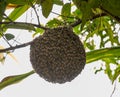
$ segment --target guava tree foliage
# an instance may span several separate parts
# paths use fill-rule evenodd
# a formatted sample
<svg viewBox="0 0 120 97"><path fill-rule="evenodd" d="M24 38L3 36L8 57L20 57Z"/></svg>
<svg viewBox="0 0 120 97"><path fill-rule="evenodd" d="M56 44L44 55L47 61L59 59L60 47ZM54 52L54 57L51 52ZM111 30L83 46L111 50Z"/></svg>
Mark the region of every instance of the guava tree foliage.
<svg viewBox="0 0 120 97"><path fill-rule="evenodd" d="M0 60L2 63L5 59L4 55L9 55L13 57L12 52L16 49L24 47L29 45L32 42L30 42L15 46L10 45L10 40L14 40L15 36L12 34L7 32L8 29L20 29L24 30L33 31L34 35L43 33L45 29L54 28L60 26L69 26L73 27L73 31L78 35L80 36L80 38L84 44L84 46L86 50L86 64L96 61L100 60L103 61L103 65L94 73L96 73L100 71L105 71L105 74L107 74L109 79L113 82L118 79L118 81L120 80L119 76L120 72L120 64L119 60L120 58L119 33L120 11L120 1L118 0L68 0L66 3L66 0L0 0L0 38L2 38L6 41L9 46L10 47L4 48L1 44L0 47ZM34 71L30 71L30 72L24 74L12 76L9 76L3 79L0 83L0 90L7 86L15 83L22 80L23 79L34 73ZM35 24L22 21L17 23L17 19L30 9L31 7L35 12L38 23ZM39 20L40 16L36 8L36 7L42 10L42 15L46 18L48 18L50 13L53 13L58 15L58 16L47 22L45 26L42 26L42 24ZM55 5L59 6L61 7L61 11L60 13L54 12L52 10ZM10 14L6 16L5 12L12 7L12 10ZM110 67L114 66L115 68L113 69ZM97 36L97 41L96 39Z"/></svg>

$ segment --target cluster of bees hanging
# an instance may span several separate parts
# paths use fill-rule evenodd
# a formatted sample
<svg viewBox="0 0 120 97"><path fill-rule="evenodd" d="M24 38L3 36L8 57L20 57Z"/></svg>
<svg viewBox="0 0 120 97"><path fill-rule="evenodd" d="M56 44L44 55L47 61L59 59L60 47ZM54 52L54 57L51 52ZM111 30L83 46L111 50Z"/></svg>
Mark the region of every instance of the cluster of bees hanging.
<svg viewBox="0 0 120 97"><path fill-rule="evenodd" d="M56 28L45 30L44 34L34 39L31 45L30 50L30 60L34 69L41 77L50 82L55 83L62 83L69 82L79 75L84 67L86 62L86 56L84 47L78 36L73 33L72 28L68 27L59 27L57 28Z"/></svg>

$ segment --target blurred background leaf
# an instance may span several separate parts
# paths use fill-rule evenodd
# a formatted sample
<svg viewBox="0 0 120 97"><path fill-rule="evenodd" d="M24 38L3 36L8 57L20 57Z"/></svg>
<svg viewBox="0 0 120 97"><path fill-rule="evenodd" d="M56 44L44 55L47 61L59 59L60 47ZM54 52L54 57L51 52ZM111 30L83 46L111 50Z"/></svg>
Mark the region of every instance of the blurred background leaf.
<svg viewBox="0 0 120 97"><path fill-rule="evenodd" d="M21 81L32 74L34 74L34 71L30 71L30 72L24 74L11 76L5 77L0 83L0 90L6 87L7 86L14 84L15 84Z"/></svg>

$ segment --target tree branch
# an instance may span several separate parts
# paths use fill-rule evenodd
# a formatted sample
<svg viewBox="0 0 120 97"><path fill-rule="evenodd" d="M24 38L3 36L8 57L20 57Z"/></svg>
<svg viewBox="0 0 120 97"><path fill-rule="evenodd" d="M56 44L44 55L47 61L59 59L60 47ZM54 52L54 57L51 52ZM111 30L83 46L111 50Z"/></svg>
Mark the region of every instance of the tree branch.
<svg viewBox="0 0 120 97"><path fill-rule="evenodd" d="M8 51L17 49L28 46L29 44L30 46L33 41L31 41L20 45L18 45L11 47L3 49L0 49L0 53L7 52Z"/></svg>
<svg viewBox="0 0 120 97"><path fill-rule="evenodd" d="M108 15L106 13L102 13L94 16L90 19L88 20L91 20L104 16ZM82 24L82 20L80 19L77 20L77 21L70 25L70 26L74 27L80 24L81 22Z"/></svg>
<svg viewBox="0 0 120 97"><path fill-rule="evenodd" d="M111 13L105 9L101 6L100 7L101 9L110 16L120 23L120 17L118 16L116 16Z"/></svg>
<svg viewBox="0 0 120 97"><path fill-rule="evenodd" d="M39 25L31 23L21 22L0 22L0 26L2 24L7 24L5 25L10 24L19 24L28 25L32 25L38 28L44 29L45 30L49 29L49 28Z"/></svg>

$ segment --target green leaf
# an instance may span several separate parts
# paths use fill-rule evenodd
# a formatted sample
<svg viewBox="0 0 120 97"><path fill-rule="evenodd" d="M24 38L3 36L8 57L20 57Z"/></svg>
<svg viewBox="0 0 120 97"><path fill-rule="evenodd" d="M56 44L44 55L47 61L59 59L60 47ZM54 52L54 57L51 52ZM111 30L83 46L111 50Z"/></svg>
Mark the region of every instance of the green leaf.
<svg viewBox="0 0 120 97"><path fill-rule="evenodd" d="M30 4L35 0L6 0L7 3L15 4L20 5L26 5Z"/></svg>
<svg viewBox="0 0 120 97"><path fill-rule="evenodd" d="M49 15L52 9L53 5L53 0L45 0L41 2L42 10L42 12L43 16L47 18Z"/></svg>
<svg viewBox="0 0 120 97"><path fill-rule="evenodd" d="M25 23L9 23L11 24L7 24L3 26L3 28L7 28L18 29L30 30L35 31L35 29L33 25Z"/></svg>
<svg viewBox="0 0 120 97"><path fill-rule="evenodd" d="M89 63L92 62L103 59L104 58L116 57L120 57L120 47L118 46L116 47L107 48L95 50L88 52L87 51L86 57L87 61L85 62Z"/></svg>
<svg viewBox="0 0 120 97"><path fill-rule="evenodd" d="M92 7L90 3L89 5L90 1L89 3L85 0L73 0L74 3L77 7L82 13L82 19L81 30L83 30L83 28L87 21L88 20L93 16L92 9Z"/></svg>
<svg viewBox="0 0 120 97"><path fill-rule="evenodd" d="M109 40L113 46L114 40L114 34L113 36L114 32L112 30L111 26L107 21L103 21L104 25L107 27L106 32L108 37L109 35Z"/></svg>
<svg viewBox="0 0 120 97"><path fill-rule="evenodd" d="M112 71L110 67L110 63L108 62L106 62L105 64L105 68L106 66L105 72L108 76L111 81L112 79ZM108 60L109 60L109 59L108 58Z"/></svg>
<svg viewBox="0 0 120 97"><path fill-rule="evenodd" d="M111 63L114 64L118 65L117 59L118 61L119 59L119 57L115 58L117 57L113 58L115 57L110 57L102 59L103 61L109 64Z"/></svg>
<svg viewBox="0 0 120 97"><path fill-rule="evenodd" d="M120 8L120 0L102 0L101 5L102 5L102 9L103 9L108 12L108 15L110 12L110 15L119 16L120 16L120 10L119 12Z"/></svg>
<svg viewBox="0 0 120 97"><path fill-rule="evenodd" d="M13 21L14 21L20 17L23 13L27 11L30 7L29 5L26 5L16 8L10 13L9 18ZM7 21L7 20L6 19L6 21Z"/></svg>
<svg viewBox="0 0 120 97"><path fill-rule="evenodd" d="M46 26L52 28L57 27L63 24L63 22L55 18L47 22Z"/></svg>
<svg viewBox="0 0 120 97"><path fill-rule="evenodd" d="M67 3L63 5L61 13L63 19L67 19L68 17L69 15L70 17L71 11L71 3Z"/></svg>
<svg viewBox="0 0 120 97"><path fill-rule="evenodd" d="M2 0L1 2L0 0L0 23L2 21L4 12L5 12L5 7L6 9L7 3L6 4L5 0Z"/></svg>
<svg viewBox="0 0 120 97"><path fill-rule="evenodd" d="M80 10L78 9L77 9L71 13L73 14L71 15L75 15L73 16L77 18L82 18L82 14Z"/></svg>
<svg viewBox="0 0 120 97"><path fill-rule="evenodd" d="M13 84L17 83L21 81L32 74L36 73L34 71L30 71L30 72L24 74L12 76L9 76L3 79L0 83L0 90L1 90L6 87Z"/></svg>
<svg viewBox="0 0 120 97"><path fill-rule="evenodd" d="M40 28L36 28L35 30L37 34L38 32L41 36L44 32L44 30Z"/></svg>
<svg viewBox="0 0 120 97"><path fill-rule="evenodd" d="M54 2L54 4L59 5L63 5L63 1L59 0L53 0Z"/></svg>
<svg viewBox="0 0 120 97"><path fill-rule="evenodd" d="M83 28L85 25L85 24L87 21L88 20L93 16L92 10L90 5L85 1L81 2L81 7L82 15L82 19L81 30L83 30Z"/></svg>
<svg viewBox="0 0 120 97"><path fill-rule="evenodd" d="M35 31L36 32L32 35L33 37L38 34L42 35L44 32L44 30L40 28L36 28Z"/></svg>
<svg viewBox="0 0 120 97"><path fill-rule="evenodd" d="M72 0L73 2L77 7L79 10L81 7L81 2L83 1L79 0Z"/></svg>
<svg viewBox="0 0 120 97"><path fill-rule="evenodd" d="M14 38L15 36L13 34L7 33L6 32L5 37L8 41Z"/></svg>
<svg viewBox="0 0 120 97"><path fill-rule="evenodd" d="M94 41L92 40L91 42L87 42L86 45L90 50L94 50L95 48Z"/></svg>
<svg viewBox="0 0 120 97"><path fill-rule="evenodd" d="M93 8L99 8L100 4L99 6L100 2L99 0L89 0L88 2L92 9Z"/></svg>
<svg viewBox="0 0 120 97"><path fill-rule="evenodd" d="M120 65L115 69L114 74L112 79L112 83L115 81L120 74Z"/></svg>

